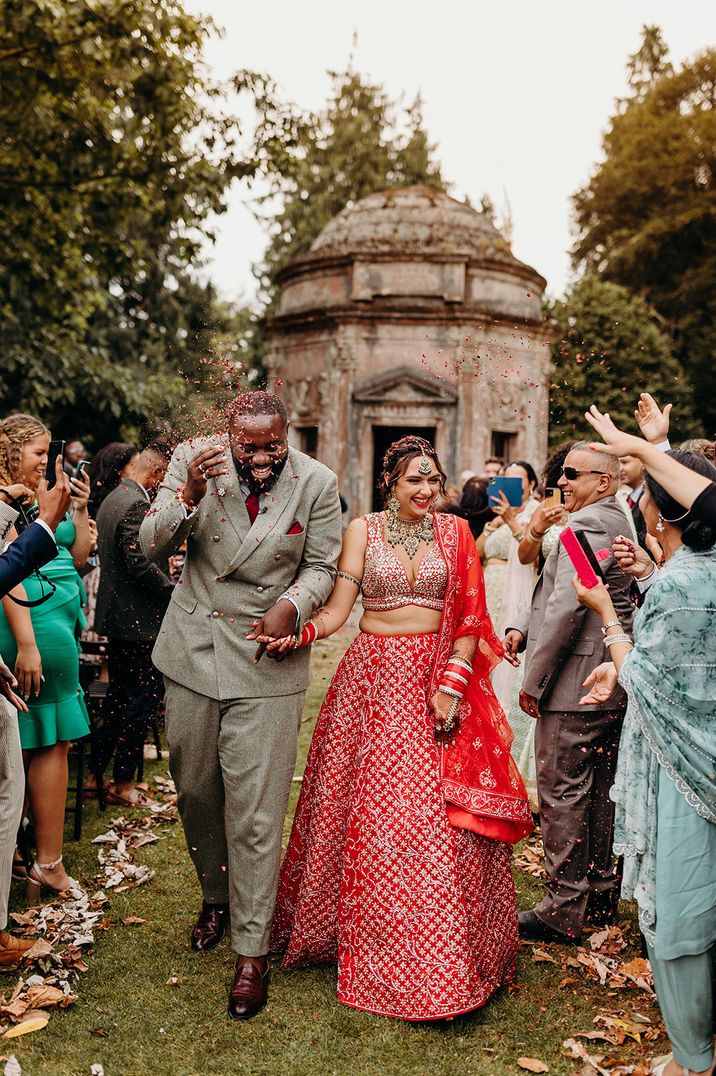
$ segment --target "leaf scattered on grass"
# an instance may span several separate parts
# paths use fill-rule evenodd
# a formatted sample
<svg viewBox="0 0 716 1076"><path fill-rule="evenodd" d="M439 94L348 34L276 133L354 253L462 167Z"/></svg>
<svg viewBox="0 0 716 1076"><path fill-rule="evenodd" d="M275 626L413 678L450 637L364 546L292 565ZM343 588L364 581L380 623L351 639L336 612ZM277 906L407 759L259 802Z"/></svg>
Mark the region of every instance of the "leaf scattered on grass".
<svg viewBox="0 0 716 1076"><path fill-rule="evenodd" d="M549 1072L549 1067L546 1063L539 1059L530 1057L519 1057L516 1062L519 1067L533 1073L545 1073Z"/></svg>
<svg viewBox="0 0 716 1076"><path fill-rule="evenodd" d="M47 1026L50 1018L49 1013L37 1013L25 1018L19 1023L5 1031L2 1037L7 1038L19 1037L42 1029Z"/></svg>
<svg viewBox="0 0 716 1076"><path fill-rule="evenodd" d="M514 861L514 865L527 874L538 879L546 879L547 875L544 866L544 857L542 840L540 831L536 830L530 838L524 843Z"/></svg>

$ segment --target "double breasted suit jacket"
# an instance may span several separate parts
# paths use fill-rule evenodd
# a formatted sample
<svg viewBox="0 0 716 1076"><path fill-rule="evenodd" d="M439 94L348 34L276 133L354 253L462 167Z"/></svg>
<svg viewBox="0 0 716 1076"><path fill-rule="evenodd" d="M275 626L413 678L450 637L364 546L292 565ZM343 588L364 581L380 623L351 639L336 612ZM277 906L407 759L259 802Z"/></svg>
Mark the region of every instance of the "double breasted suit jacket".
<svg viewBox="0 0 716 1076"><path fill-rule="evenodd" d="M626 697L621 689L602 705L580 706L578 701L585 693L584 680L602 662L609 660L607 649L604 645L599 614L578 603L572 580L576 571L562 545L559 541L547 559L542 573L535 586L531 606L508 627L519 629L526 638L525 669L523 690L538 700L543 711L584 712L592 710L617 710L626 706ZM583 531L594 551L608 551L609 555L600 562L618 616L626 631L630 630L635 609L629 597L631 579L621 571L611 551L616 537L624 533L627 521L624 511L615 497L609 496L572 513L569 518L570 528Z"/></svg>
<svg viewBox="0 0 716 1076"><path fill-rule="evenodd" d="M186 540L187 556L182 577L174 591L153 652L154 663L167 677L200 694L219 700L289 695L305 691L310 681L310 648L294 651L280 662L265 658L255 666L256 643L245 639L252 627L288 590L299 609L301 623L326 601L332 589L341 542L341 515L336 476L328 467L291 448L276 485L267 493L261 510L252 526L230 452L227 435L194 439L176 448L164 482L140 530L140 542L147 557L160 560L174 553ZM219 444L225 449L229 474L211 481L197 511L187 516L180 494L187 479L188 462L202 449Z"/></svg>

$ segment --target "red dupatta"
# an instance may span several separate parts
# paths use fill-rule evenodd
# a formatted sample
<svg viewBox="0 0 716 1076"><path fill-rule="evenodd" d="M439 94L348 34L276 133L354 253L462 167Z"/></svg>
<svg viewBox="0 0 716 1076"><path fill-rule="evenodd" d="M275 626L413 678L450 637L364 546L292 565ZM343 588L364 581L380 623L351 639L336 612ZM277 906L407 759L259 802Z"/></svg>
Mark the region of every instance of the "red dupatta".
<svg viewBox="0 0 716 1076"><path fill-rule="evenodd" d="M490 683L489 674L505 653L495 633L487 609L481 564L474 540L466 521L454 515L438 513L434 516L436 537L448 567L448 582L428 699L434 695L457 638L475 635L479 639L473 662L474 672L459 708L459 724L452 741L440 746L440 772L450 822L455 826L513 844L521 840L533 830L533 821L524 783L509 750L514 737Z"/></svg>

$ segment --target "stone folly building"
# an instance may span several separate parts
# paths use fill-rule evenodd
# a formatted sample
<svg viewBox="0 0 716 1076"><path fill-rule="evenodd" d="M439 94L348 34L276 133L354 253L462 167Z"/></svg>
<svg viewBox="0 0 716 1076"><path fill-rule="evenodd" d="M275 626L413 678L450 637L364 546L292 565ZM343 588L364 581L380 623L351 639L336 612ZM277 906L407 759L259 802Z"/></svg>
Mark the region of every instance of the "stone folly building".
<svg viewBox="0 0 716 1076"><path fill-rule="evenodd" d="M481 213L439 191L415 187L375 193L343 211L322 230L307 256L290 263L279 275L280 303L277 314L269 320L268 385L285 399L292 427L292 443L333 468L352 516L377 508L376 485L384 452L391 441L412 431L434 442L452 482L465 470L480 471L486 458L527 459L540 466L546 455L551 330L541 317L541 300L546 281L533 269L517 260L494 225Z"/></svg>

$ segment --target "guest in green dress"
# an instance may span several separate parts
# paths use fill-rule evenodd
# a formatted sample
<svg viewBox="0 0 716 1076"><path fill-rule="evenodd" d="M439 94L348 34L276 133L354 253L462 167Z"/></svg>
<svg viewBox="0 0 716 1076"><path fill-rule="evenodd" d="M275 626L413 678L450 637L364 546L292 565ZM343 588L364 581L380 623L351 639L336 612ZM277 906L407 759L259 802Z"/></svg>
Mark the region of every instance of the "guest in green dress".
<svg viewBox="0 0 716 1076"><path fill-rule="evenodd" d="M85 564L90 548L88 517L89 479L70 479L73 493L71 513L56 530L58 554L38 575L31 576L2 601L0 616L0 652L14 669L20 691L27 701L28 714L19 714L20 737L25 761L28 798L33 817L36 841L36 860L27 877L28 898L38 900L43 886L53 893L78 889L62 865L62 845L68 773L67 759L70 742L88 734L89 724L79 681L79 634L85 624L82 610L83 590L78 571ZM12 415L0 422L0 484L21 481L33 490L45 473L50 435L42 423L29 415ZM12 598L33 602L44 599L28 608L17 604ZM18 863L15 875L23 870Z"/></svg>
<svg viewBox="0 0 716 1076"><path fill-rule="evenodd" d="M716 646L716 528L698 521L648 475L640 504L650 534L657 538L667 559L634 622L634 649L617 624L609 593L602 584L588 591L574 579L580 602L600 612L613 662L599 667L587 681L590 691L582 703L608 698L616 683L617 673L630 698L620 743L616 780L611 795L616 804L615 851L624 857L623 897L636 900L659 1001L674 1055L653 1070L661 1076L712 1073L713 1065L714 972L716 967ZM668 454L686 467L714 481L716 470L704 457L679 450Z"/></svg>

